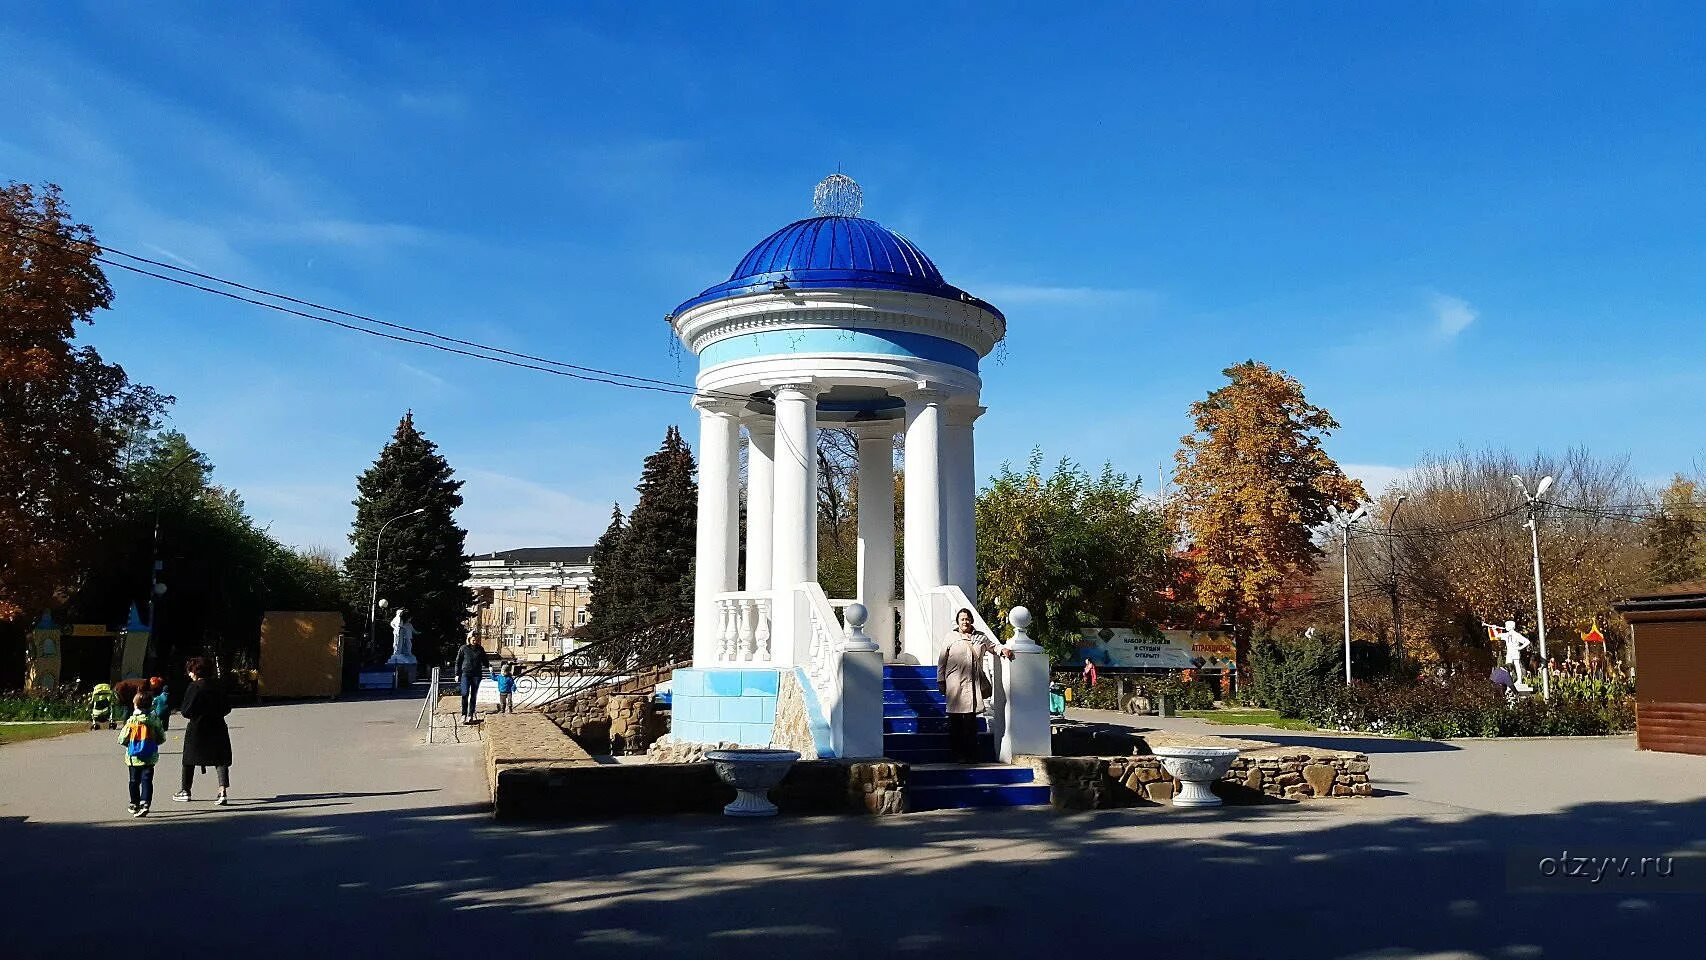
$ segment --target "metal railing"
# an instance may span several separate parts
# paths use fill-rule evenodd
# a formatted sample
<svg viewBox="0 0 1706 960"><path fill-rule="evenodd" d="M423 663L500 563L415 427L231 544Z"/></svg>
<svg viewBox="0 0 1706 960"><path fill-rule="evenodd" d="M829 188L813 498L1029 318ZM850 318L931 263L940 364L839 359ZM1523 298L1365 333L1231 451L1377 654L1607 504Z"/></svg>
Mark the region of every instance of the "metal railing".
<svg viewBox="0 0 1706 960"><path fill-rule="evenodd" d="M605 686L616 684L641 674L691 662L693 647L693 620L690 616L662 620L619 634L594 640L557 657L522 666L517 675L516 703L538 709L544 709Z"/></svg>

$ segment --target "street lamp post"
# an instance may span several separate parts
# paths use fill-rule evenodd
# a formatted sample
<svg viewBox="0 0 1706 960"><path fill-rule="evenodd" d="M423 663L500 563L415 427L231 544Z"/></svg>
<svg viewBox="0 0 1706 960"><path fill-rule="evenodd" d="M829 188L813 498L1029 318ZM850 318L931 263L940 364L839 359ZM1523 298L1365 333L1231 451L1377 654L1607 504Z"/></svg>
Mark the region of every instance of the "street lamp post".
<svg viewBox="0 0 1706 960"><path fill-rule="evenodd" d="M1350 579L1349 575L1348 544L1351 527L1367 515L1367 506L1360 506L1353 512L1347 515L1334 506L1331 512L1334 519L1342 528L1343 615L1344 619L1344 663L1345 681L1348 687L1352 680L1351 665L1351 616L1349 598Z"/></svg>
<svg viewBox="0 0 1706 960"><path fill-rule="evenodd" d="M370 653L376 647L377 589L382 539L385 528L397 520L426 513L426 508L422 507L393 517L383 522L376 534L370 605L369 644Z"/></svg>
<svg viewBox="0 0 1706 960"><path fill-rule="evenodd" d="M1550 698L1550 675L1543 604L1543 592L1538 539L1538 518L1545 501L1542 499L1554 481L1553 476L1545 476L1539 482L1533 494L1528 493L1522 476L1513 475L1511 479L1527 499L1529 519L1526 524L1531 532L1531 541L1541 676L1543 698Z"/></svg>
<svg viewBox="0 0 1706 960"><path fill-rule="evenodd" d="M1401 630L1401 615L1397 567L1396 546L1393 530L1394 520L1399 510L1407 499L1407 495L1401 494L1395 502L1387 520L1387 537L1391 575L1391 595L1394 650L1396 662L1401 669L1405 658Z"/></svg>

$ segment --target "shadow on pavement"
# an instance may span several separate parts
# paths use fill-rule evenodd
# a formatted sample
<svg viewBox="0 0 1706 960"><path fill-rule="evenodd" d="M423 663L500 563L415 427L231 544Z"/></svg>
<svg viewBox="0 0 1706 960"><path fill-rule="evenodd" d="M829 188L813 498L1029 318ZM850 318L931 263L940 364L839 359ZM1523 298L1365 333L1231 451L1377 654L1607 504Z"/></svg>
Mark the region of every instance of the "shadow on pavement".
<svg viewBox="0 0 1706 960"><path fill-rule="evenodd" d="M1586 803L1542 816L1382 816L1378 800L1209 810L1145 809L1062 815L1044 811L943 812L890 818L797 818L751 821L702 816L517 827L496 824L480 804L296 816L260 809L237 818L212 816L98 824L27 823L0 817L0 873L10 914L31 921L10 926L7 953L20 957L87 956L123 942L126 956L182 956L188 937L241 947L243 957L332 954L443 956L507 945L575 956L716 956L759 950L775 956L1056 956L1088 951L1161 956L1275 958L1630 955L1694 941L1702 894L1668 892L1658 879L1638 893L1513 891L1506 875L1516 849L1554 849L1640 856L1676 851L1706 837L1706 803ZM154 937L140 937L110 868L96 870L107 892L79 898L96 864L136 864L152 892L193 902L193 932L156 915Z"/></svg>

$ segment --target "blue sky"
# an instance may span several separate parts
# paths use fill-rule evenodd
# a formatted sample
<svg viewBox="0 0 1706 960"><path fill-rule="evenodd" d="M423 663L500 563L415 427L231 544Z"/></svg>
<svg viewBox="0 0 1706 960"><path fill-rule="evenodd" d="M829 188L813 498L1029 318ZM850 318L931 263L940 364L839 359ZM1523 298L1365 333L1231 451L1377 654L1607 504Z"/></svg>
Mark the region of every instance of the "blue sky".
<svg viewBox="0 0 1706 960"><path fill-rule="evenodd" d="M1344 424L1329 452L1377 482L1429 451L1494 444L1525 452L1581 444L1657 479L1701 461L1706 224L1706 16L1686 6L1599 4L859 4L817 13L804 5L468 4L130 4L49 2L14 5L0 30L0 178L61 183L75 212L109 244L359 312L575 362L663 378L691 377L661 318L679 301L722 279L754 242L809 211L811 185L838 165L864 185L867 214L917 241L953 282L1002 306L1011 322L1004 357L986 364L979 475L1032 449L1154 476L1186 428L1186 406L1219 383L1222 367L1253 356L1290 371ZM116 305L86 335L135 377L177 397L173 418L284 542L345 550L354 481L408 407L468 483L463 519L475 549L592 541L669 424L695 421L683 399L579 383L385 343L115 272Z"/></svg>

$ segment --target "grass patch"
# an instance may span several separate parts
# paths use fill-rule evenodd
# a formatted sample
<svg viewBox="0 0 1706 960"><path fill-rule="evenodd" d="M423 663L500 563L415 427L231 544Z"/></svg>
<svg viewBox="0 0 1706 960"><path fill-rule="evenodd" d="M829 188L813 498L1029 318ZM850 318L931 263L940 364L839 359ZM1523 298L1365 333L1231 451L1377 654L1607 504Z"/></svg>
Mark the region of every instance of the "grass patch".
<svg viewBox="0 0 1706 960"><path fill-rule="evenodd" d="M26 723L24 724L0 724L0 745L23 741L48 738L76 732L87 729L86 724L72 723Z"/></svg>
<svg viewBox="0 0 1706 960"><path fill-rule="evenodd" d="M1222 725L1261 725L1290 730L1316 730L1315 725L1306 720L1281 717L1276 710L1253 709L1235 709L1180 711L1179 716L1195 718Z"/></svg>

